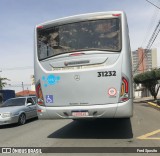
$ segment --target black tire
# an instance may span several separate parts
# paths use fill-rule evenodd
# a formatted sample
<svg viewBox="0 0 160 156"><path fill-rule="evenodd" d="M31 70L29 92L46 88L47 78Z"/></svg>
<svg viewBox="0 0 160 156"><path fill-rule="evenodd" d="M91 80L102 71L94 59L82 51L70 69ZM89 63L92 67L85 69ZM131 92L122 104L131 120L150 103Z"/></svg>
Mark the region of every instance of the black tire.
<svg viewBox="0 0 160 156"><path fill-rule="evenodd" d="M26 122L26 116L23 112L19 117L18 124L20 125L24 125Z"/></svg>

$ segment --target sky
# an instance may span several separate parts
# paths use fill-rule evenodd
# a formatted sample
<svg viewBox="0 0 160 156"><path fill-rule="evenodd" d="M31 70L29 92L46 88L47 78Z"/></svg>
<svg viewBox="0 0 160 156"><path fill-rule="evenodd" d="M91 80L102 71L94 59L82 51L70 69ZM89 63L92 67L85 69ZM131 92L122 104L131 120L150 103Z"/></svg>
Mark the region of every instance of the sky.
<svg viewBox="0 0 160 156"><path fill-rule="evenodd" d="M24 89L30 89L31 77L34 73L33 65L34 29L37 24L63 17L68 16L79 14L95 12L112 11L125 11L128 19L130 42L132 51L137 50L139 46L145 48L160 18L160 10L146 1L147 0L0 0L0 77L5 77L9 79L8 84L5 89L13 89L17 91L15 92L22 90L22 81L24 85ZM160 34L155 41L152 48L157 48L157 54L158 66L160 66ZM151 2L160 7L160 0L150 0Z"/></svg>

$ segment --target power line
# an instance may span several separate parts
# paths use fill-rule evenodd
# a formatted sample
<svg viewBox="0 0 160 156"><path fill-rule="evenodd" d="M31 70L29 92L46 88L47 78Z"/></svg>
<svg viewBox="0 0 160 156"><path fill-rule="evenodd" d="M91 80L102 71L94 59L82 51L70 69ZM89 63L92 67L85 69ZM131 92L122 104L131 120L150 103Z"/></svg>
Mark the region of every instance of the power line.
<svg viewBox="0 0 160 156"><path fill-rule="evenodd" d="M143 56L142 55L141 59L137 65L134 71L134 73L137 71L140 65L143 61L146 56L147 59L147 55L148 51L152 48L151 47L156 39L160 31L160 21L159 21L150 39L146 47L146 49Z"/></svg>
<svg viewBox="0 0 160 156"><path fill-rule="evenodd" d="M157 8L160 9L160 7L156 5L148 0L145 0Z"/></svg>
<svg viewBox="0 0 160 156"><path fill-rule="evenodd" d="M160 46L160 42L156 42L158 43L153 44L153 46L158 47Z"/></svg>
<svg viewBox="0 0 160 156"><path fill-rule="evenodd" d="M159 21L150 39L145 49L146 49L144 52L144 54L139 61L134 71L134 73L137 71L140 65L143 61L146 56L147 59L147 54L148 52L151 48L158 35L160 31L160 21ZM159 7L148 0L145 0L148 2L153 5L157 8L160 9L160 7ZM142 43L143 45L144 41L146 41L145 39ZM153 18L152 16L152 20L153 22Z"/></svg>
<svg viewBox="0 0 160 156"><path fill-rule="evenodd" d="M33 69L33 66L23 66L25 67L20 67L6 68L1 68L0 71L5 71L16 70L20 70Z"/></svg>
<svg viewBox="0 0 160 156"><path fill-rule="evenodd" d="M22 89L22 84L14 84L16 85L7 84L6 87L21 87ZM23 84L24 88L25 87L31 86L31 84Z"/></svg>
<svg viewBox="0 0 160 156"><path fill-rule="evenodd" d="M148 34L150 34L152 29L153 29L153 25L154 26L157 19L155 18L157 18L159 13L157 9L155 7L155 9L152 16L149 24L147 29L146 30L146 31L143 41L141 45L142 48L143 46L146 42L148 39Z"/></svg>
<svg viewBox="0 0 160 156"><path fill-rule="evenodd" d="M137 65L137 66L134 71L134 73L137 71L140 65L143 61L146 56L147 59L147 54L148 52L151 48L158 35L160 31L160 21L159 21L150 39L145 49L146 49L144 52L144 54L141 58L138 64ZM159 7L148 0L145 0L148 2L153 5L157 8L160 9L160 7Z"/></svg>
<svg viewBox="0 0 160 156"><path fill-rule="evenodd" d="M146 49L150 49L158 35L160 31L160 21L159 21L150 39L147 45Z"/></svg>
<svg viewBox="0 0 160 156"><path fill-rule="evenodd" d="M148 52L144 52L144 54L139 61L134 71L134 74L136 72L143 61L146 56L147 58L147 54L153 44L155 40L158 35L159 32L157 33L158 28L159 22L157 26L156 27L156 28L153 33L150 39L149 40L149 41L145 49L149 49L148 50L144 50ZM155 22L157 16L158 14L156 9L154 13L152 16L150 24L148 28L144 39L142 43L143 46L144 42L146 42L148 34L149 31L150 33L150 29L151 30L153 26L152 26Z"/></svg>

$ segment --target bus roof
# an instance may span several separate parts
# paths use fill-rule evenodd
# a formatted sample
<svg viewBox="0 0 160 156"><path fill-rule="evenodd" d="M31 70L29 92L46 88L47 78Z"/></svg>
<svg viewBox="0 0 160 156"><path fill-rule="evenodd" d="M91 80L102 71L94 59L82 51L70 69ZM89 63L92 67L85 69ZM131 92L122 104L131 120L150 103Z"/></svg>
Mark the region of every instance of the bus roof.
<svg viewBox="0 0 160 156"><path fill-rule="evenodd" d="M45 27L45 28L49 27L53 25L55 26L56 25L60 25L68 23L83 21L88 20L94 20L99 19L112 18L117 16L121 16L119 15L123 16L125 14L124 11L109 11L107 12L98 12L90 13L82 14L71 16L61 18L45 22L37 25L36 28L40 28Z"/></svg>

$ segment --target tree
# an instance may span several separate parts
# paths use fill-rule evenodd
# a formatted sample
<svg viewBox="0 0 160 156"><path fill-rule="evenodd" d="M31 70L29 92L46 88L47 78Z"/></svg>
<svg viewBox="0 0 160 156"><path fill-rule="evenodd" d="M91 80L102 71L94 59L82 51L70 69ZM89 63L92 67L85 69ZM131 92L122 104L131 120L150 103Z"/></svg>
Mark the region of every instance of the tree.
<svg viewBox="0 0 160 156"><path fill-rule="evenodd" d="M10 80L6 78L1 78L0 76L0 90L2 90L4 86L5 87L7 84L6 80L7 81L11 81Z"/></svg>
<svg viewBox="0 0 160 156"><path fill-rule="evenodd" d="M134 77L134 82L137 84L141 83L142 84L149 90L151 94L154 98L155 101L157 99L157 95L160 87L160 83L159 85L158 80L160 80L160 69L153 69L155 70L145 72L140 74L138 74L135 76Z"/></svg>

